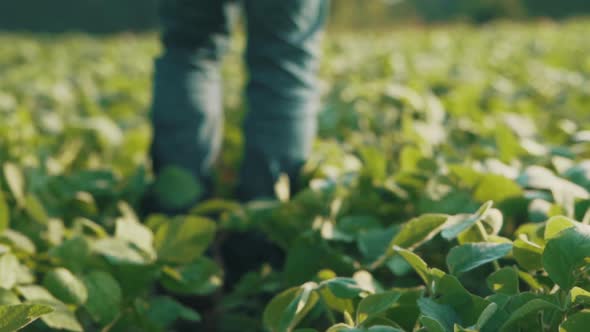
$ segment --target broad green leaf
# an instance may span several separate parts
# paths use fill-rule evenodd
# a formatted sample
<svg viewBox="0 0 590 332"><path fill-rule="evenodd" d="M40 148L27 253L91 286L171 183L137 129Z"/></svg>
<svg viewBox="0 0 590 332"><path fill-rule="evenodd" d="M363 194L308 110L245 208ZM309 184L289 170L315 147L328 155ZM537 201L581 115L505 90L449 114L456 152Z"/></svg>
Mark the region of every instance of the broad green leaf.
<svg viewBox="0 0 590 332"><path fill-rule="evenodd" d="M88 264L88 260L91 254L90 244L88 240L81 236L75 236L65 241L59 246L51 248L49 255L53 258L58 260L61 265L76 273L82 271L84 267Z"/></svg>
<svg viewBox="0 0 590 332"><path fill-rule="evenodd" d="M21 251L27 254L35 254L36 250L35 244L26 236L18 232L11 229L7 229L2 233L0 233L0 242L8 245L12 247L13 251L17 252Z"/></svg>
<svg viewBox="0 0 590 332"><path fill-rule="evenodd" d="M543 248L536 244L527 240L519 238L513 242L513 255L515 259L522 268L529 271L538 270L543 269Z"/></svg>
<svg viewBox="0 0 590 332"><path fill-rule="evenodd" d="M92 251L105 257L110 262L114 264L132 264L143 265L153 262L153 256L144 252L132 243L119 238L104 238L92 243Z"/></svg>
<svg viewBox="0 0 590 332"><path fill-rule="evenodd" d="M164 296L160 296L152 299L151 300L146 308L141 308L141 313L154 325L165 330L169 330L172 326L172 324L178 320L196 322L201 320L201 316L197 312L190 308L183 305L170 297Z"/></svg>
<svg viewBox="0 0 590 332"><path fill-rule="evenodd" d="M562 231L555 237L548 241L543 254L543 265L550 278L560 286L563 290L569 290L575 285L577 277L577 269L586 264L586 258L590 256L590 227L586 226L582 226L568 228Z"/></svg>
<svg viewBox="0 0 590 332"><path fill-rule="evenodd" d="M86 302L88 295L85 285L82 281L68 270L64 268L57 268L48 272L44 277L43 284L54 296L65 303L77 305L81 305Z"/></svg>
<svg viewBox="0 0 590 332"><path fill-rule="evenodd" d="M354 312L355 308L354 300L352 299L340 298L334 295L330 289L326 287L322 288L317 288L322 300L322 303L328 306L332 310L342 313L347 313Z"/></svg>
<svg viewBox="0 0 590 332"><path fill-rule="evenodd" d="M177 294L194 295L203 295L210 294L220 287L223 282L223 278L221 270L212 260L202 257L195 262L175 268L168 267L163 270L163 274L161 280L163 286L168 290Z"/></svg>
<svg viewBox="0 0 590 332"><path fill-rule="evenodd" d="M426 285L430 288L432 280L430 274L430 270L425 262L419 256L408 250L399 247L395 247L394 249L396 253L403 257L406 261L416 272L422 279Z"/></svg>
<svg viewBox="0 0 590 332"><path fill-rule="evenodd" d="M465 214L454 216L449 218L449 226L444 229L441 234L445 239L450 240L455 238L462 232L468 229L476 223L486 216L493 204L493 201L488 201L481 206L476 213L471 215Z"/></svg>
<svg viewBox="0 0 590 332"><path fill-rule="evenodd" d="M321 283L319 287L325 287L329 288L332 294L338 298L347 299L352 299L357 297L364 292L367 292L367 290L362 288L354 279L350 278L335 278L333 279L327 280Z"/></svg>
<svg viewBox="0 0 590 332"><path fill-rule="evenodd" d="M31 304L19 304L17 305L4 305L0 306L0 332L13 332L21 329L40 317L54 311L50 306Z"/></svg>
<svg viewBox="0 0 590 332"><path fill-rule="evenodd" d="M370 295L361 300L358 306L356 314L356 323L360 324L376 315L380 314L390 308L398 301L402 294L398 291L388 291L384 292Z"/></svg>
<svg viewBox="0 0 590 332"><path fill-rule="evenodd" d="M573 304L579 304L590 305L590 292L583 289L579 287L573 287L570 292L570 299Z"/></svg>
<svg viewBox="0 0 590 332"><path fill-rule="evenodd" d="M13 163L8 162L3 164L3 168L4 176L9 187L13 195L20 206L24 206L25 200L25 182L24 177L19 167Z"/></svg>
<svg viewBox="0 0 590 332"><path fill-rule="evenodd" d="M457 275L471 270L485 264L499 259L507 255L512 250L512 244L473 243L463 245L452 248L447 256L447 264L451 273Z"/></svg>
<svg viewBox="0 0 590 332"><path fill-rule="evenodd" d="M434 291L434 295L438 304L448 305L457 315L460 321L456 322L463 326L467 326L475 324L483 311L489 305L490 301L484 299L469 292L461 283L457 277L450 275L443 275L435 284Z"/></svg>
<svg viewBox="0 0 590 332"><path fill-rule="evenodd" d="M17 281L17 274L19 262L16 256L11 253L5 253L0 256L0 287L8 290L12 289L15 285Z"/></svg>
<svg viewBox="0 0 590 332"><path fill-rule="evenodd" d="M317 285L313 283L307 283L307 284L289 289L274 297L264 310L263 318L264 326L271 331L282 332L290 332L299 322L315 305L319 299L319 295L314 291Z"/></svg>
<svg viewBox="0 0 590 332"><path fill-rule="evenodd" d="M122 303L122 291L117 281L110 274L100 271L94 271L84 277L83 281L88 293L88 299L84 306L90 315L95 321L105 325L113 321L120 312Z"/></svg>
<svg viewBox="0 0 590 332"><path fill-rule="evenodd" d="M559 332L580 332L587 331L590 324L590 310L583 310L567 317L567 318L559 327Z"/></svg>
<svg viewBox="0 0 590 332"><path fill-rule="evenodd" d="M487 322L491 319L498 310L498 305L495 303L490 303L484 310L481 314L477 321L475 325L475 330L479 331L480 330L485 326Z"/></svg>
<svg viewBox="0 0 590 332"><path fill-rule="evenodd" d="M117 218L116 224L115 237L129 242L133 244L143 251L151 260L154 260L156 255L153 244L153 235L151 230L147 227L130 218Z"/></svg>
<svg viewBox="0 0 590 332"><path fill-rule="evenodd" d="M89 219L85 218L75 218L74 221L75 228L82 230L89 230L95 235L99 238L105 238L109 236L102 226L95 222Z"/></svg>
<svg viewBox="0 0 590 332"><path fill-rule="evenodd" d="M12 291L1 288L0 289L0 305L13 305L20 304L21 302L16 294Z"/></svg>
<svg viewBox="0 0 590 332"><path fill-rule="evenodd" d="M195 203L203 193L203 189L201 185L193 175L188 171L182 168L173 166L168 166L159 173L153 187L153 191L158 202L163 208L175 210L190 207L190 205Z"/></svg>
<svg viewBox="0 0 590 332"><path fill-rule="evenodd" d="M33 285L28 286L20 286L17 288L19 293L30 303L48 306L54 309L53 312L43 315L40 319L50 328L59 330L61 329L76 332L82 332L83 330L74 313L62 302L57 299L43 287Z"/></svg>
<svg viewBox="0 0 590 332"><path fill-rule="evenodd" d="M443 332L447 331L444 326L440 322L433 318L431 318L427 316L424 316L420 318L420 322L426 329L426 331L431 332Z"/></svg>
<svg viewBox="0 0 590 332"><path fill-rule="evenodd" d="M416 218L412 219L404 224L399 233L395 236L391 242L388 250L392 251L395 245L399 247L412 250L436 236L444 226L448 219L448 215L440 214L426 214Z"/></svg>
<svg viewBox="0 0 590 332"><path fill-rule="evenodd" d="M543 289L543 287L538 280L529 273L518 270L518 274L520 279L526 283L532 290L539 290Z"/></svg>
<svg viewBox="0 0 590 332"><path fill-rule="evenodd" d="M568 228L575 227L577 222L569 218L562 216L556 216L549 219L546 224L545 228L544 239L547 241L555 237L562 231Z"/></svg>
<svg viewBox="0 0 590 332"><path fill-rule="evenodd" d="M418 305L421 311L422 315L424 315L420 320L422 324L427 323L429 328L439 332L441 327L446 332L453 332L453 326L460 321L460 320L455 311L450 306L446 305L440 304L429 298L423 298L418 300ZM423 320L425 316L428 319Z"/></svg>
<svg viewBox="0 0 590 332"><path fill-rule="evenodd" d="M504 218L502 212L498 209L492 208L483 216L482 221L487 230L490 235L498 235L503 227L504 222Z"/></svg>
<svg viewBox="0 0 590 332"><path fill-rule="evenodd" d="M486 201L502 202L509 198L520 197L523 195L523 191L519 185L512 180L501 175L493 174L485 174L475 188L474 197L476 200L481 202Z"/></svg>
<svg viewBox="0 0 590 332"><path fill-rule="evenodd" d="M365 331L372 332L404 332L402 329L390 326L387 326L375 325L370 327Z"/></svg>
<svg viewBox="0 0 590 332"><path fill-rule="evenodd" d="M326 332L363 332L363 330L359 328L352 327L348 325L341 323L339 323L329 328Z"/></svg>
<svg viewBox="0 0 590 332"><path fill-rule="evenodd" d="M389 318L393 319L400 327L407 331L412 331L417 322L420 315L420 309L418 306L417 301L424 296L425 291L424 287L417 287L419 288L403 289L396 289L402 294L394 306L386 311L385 315Z"/></svg>
<svg viewBox="0 0 590 332"><path fill-rule="evenodd" d="M370 229L362 233L358 234L357 243L359 250L363 255L365 257L370 260L375 260L380 257L383 253L387 251L392 239L399 230L399 227L390 227L386 229Z"/></svg>
<svg viewBox="0 0 590 332"><path fill-rule="evenodd" d="M8 228L9 228L10 224L10 210L3 193L1 189L0 192L0 233L1 233Z"/></svg>
<svg viewBox="0 0 590 332"><path fill-rule="evenodd" d="M489 275L487 279L487 284L490 289L496 293L501 293L510 295L518 293L519 289L519 279L517 271L513 268L509 267L505 267Z"/></svg>
<svg viewBox="0 0 590 332"><path fill-rule="evenodd" d="M36 196L32 194L28 194L25 199L25 209L30 218L34 221L42 225L46 225L48 223L49 217L42 203Z"/></svg>
<svg viewBox="0 0 590 332"><path fill-rule="evenodd" d="M200 203L190 210L190 214L195 215L208 216L214 214L225 212L231 212L239 210L242 206L238 203L233 201L224 200L220 199L211 199Z"/></svg>
<svg viewBox="0 0 590 332"><path fill-rule="evenodd" d="M155 234L155 245L158 255L158 259L164 262L183 264L189 263L200 257L207 248L214 238L216 227L215 223L209 219L193 216L187 216L185 217L179 217L172 219L168 222L160 225Z"/></svg>
<svg viewBox="0 0 590 332"><path fill-rule="evenodd" d="M554 304L541 299L533 299L517 309L513 312L511 314L508 320L504 323L500 329L501 332L506 332L513 331L514 324L516 324L520 321L529 317L529 315L538 313L546 309L558 309L558 306Z"/></svg>

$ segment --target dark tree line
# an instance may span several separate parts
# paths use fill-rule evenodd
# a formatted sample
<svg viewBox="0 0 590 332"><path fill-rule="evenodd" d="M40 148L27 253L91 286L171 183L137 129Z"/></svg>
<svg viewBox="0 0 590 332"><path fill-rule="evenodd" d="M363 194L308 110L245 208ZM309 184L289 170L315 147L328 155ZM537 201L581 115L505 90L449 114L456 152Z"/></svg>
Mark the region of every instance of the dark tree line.
<svg viewBox="0 0 590 332"><path fill-rule="evenodd" d="M590 14L590 0L411 0L332 0L333 8L332 24L336 26L361 26L410 21L445 21L458 19L476 22L485 22L498 18L522 18L536 16L545 16L555 18L560 18L576 15ZM100 33L119 31L152 29L157 26L156 0L20 0L16 1L0 1L0 29L7 30L44 31L48 32L81 31Z"/></svg>

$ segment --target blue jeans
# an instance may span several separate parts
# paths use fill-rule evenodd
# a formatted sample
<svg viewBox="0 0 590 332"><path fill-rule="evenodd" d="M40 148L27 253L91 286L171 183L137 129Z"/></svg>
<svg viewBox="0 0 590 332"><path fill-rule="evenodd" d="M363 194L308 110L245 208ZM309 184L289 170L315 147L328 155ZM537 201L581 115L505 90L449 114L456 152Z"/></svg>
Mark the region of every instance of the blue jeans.
<svg viewBox="0 0 590 332"><path fill-rule="evenodd" d="M247 23L248 44L245 56L249 74L247 88L248 112L244 123L245 143L245 158L241 167L240 194L244 200L273 196L273 185L279 174L286 173L294 178L309 154L316 131L316 115L319 103L317 73L321 35L328 11L328 0L241 0ZM221 148L223 120L220 62L229 42L229 35L232 25L233 6L240 5L234 0L161 0L164 54L156 60L153 104L151 115L154 132L151 153L156 173L168 165L183 167L200 180L206 182Z"/></svg>

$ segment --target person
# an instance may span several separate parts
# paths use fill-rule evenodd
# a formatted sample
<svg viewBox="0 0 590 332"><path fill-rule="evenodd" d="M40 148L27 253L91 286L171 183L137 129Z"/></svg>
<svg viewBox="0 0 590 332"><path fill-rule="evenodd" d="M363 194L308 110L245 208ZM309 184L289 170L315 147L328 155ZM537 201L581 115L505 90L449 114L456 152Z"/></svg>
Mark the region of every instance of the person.
<svg viewBox="0 0 590 332"><path fill-rule="evenodd" d="M241 165L237 196L242 201L273 197L275 183L281 174L287 174L293 181L309 154L316 133L319 96L317 73L321 46L321 38L329 8L328 0L161 0L160 11L163 29L162 33L163 53L155 62L155 69L152 106L150 114L153 130L151 154L156 179L162 171L171 166L184 170L206 187L211 183L212 169L221 149L223 123L221 61L230 41L230 35L238 6L242 5L246 20L247 45L245 56L249 77L246 89L248 111L244 122L245 144L244 159ZM235 284L241 275L263 261L282 262L282 252L258 233L230 234L222 250L226 286ZM158 202L148 197L148 205L158 206ZM159 212L157 207L150 206L149 209Z"/></svg>
<svg viewBox="0 0 590 332"><path fill-rule="evenodd" d="M244 122L245 148L237 192L238 198L243 201L274 196L274 184L281 173L295 178L309 154L316 131L316 115L319 104L317 76L321 37L328 12L328 0L209 0L162 0L160 6L162 25L163 54L155 62L154 90L151 118L153 129L151 156L156 175L167 166L179 167L189 172L202 184L210 184L213 166L220 152L223 127L221 61L228 45L237 6L241 2L246 19L247 45L245 57L249 78L246 89L248 111Z"/></svg>

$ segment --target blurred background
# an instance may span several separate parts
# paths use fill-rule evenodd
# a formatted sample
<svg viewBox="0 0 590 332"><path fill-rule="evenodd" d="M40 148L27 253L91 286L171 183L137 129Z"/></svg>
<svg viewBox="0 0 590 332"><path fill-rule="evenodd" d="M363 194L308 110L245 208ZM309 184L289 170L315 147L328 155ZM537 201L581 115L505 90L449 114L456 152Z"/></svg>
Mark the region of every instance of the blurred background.
<svg viewBox="0 0 590 332"><path fill-rule="evenodd" d="M590 0L404 0L333 0L331 24L333 29L346 28L372 28L394 24L421 23L437 23L451 21L465 21L475 23L484 23L496 19L527 19L543 17L557 19L590 14ZM97 33L104 33L151 30L157 27L157 18L156 9L158 0L20 0L18 1L0 1L0 30L42 32L60 32L79 31Z"/></svg>

